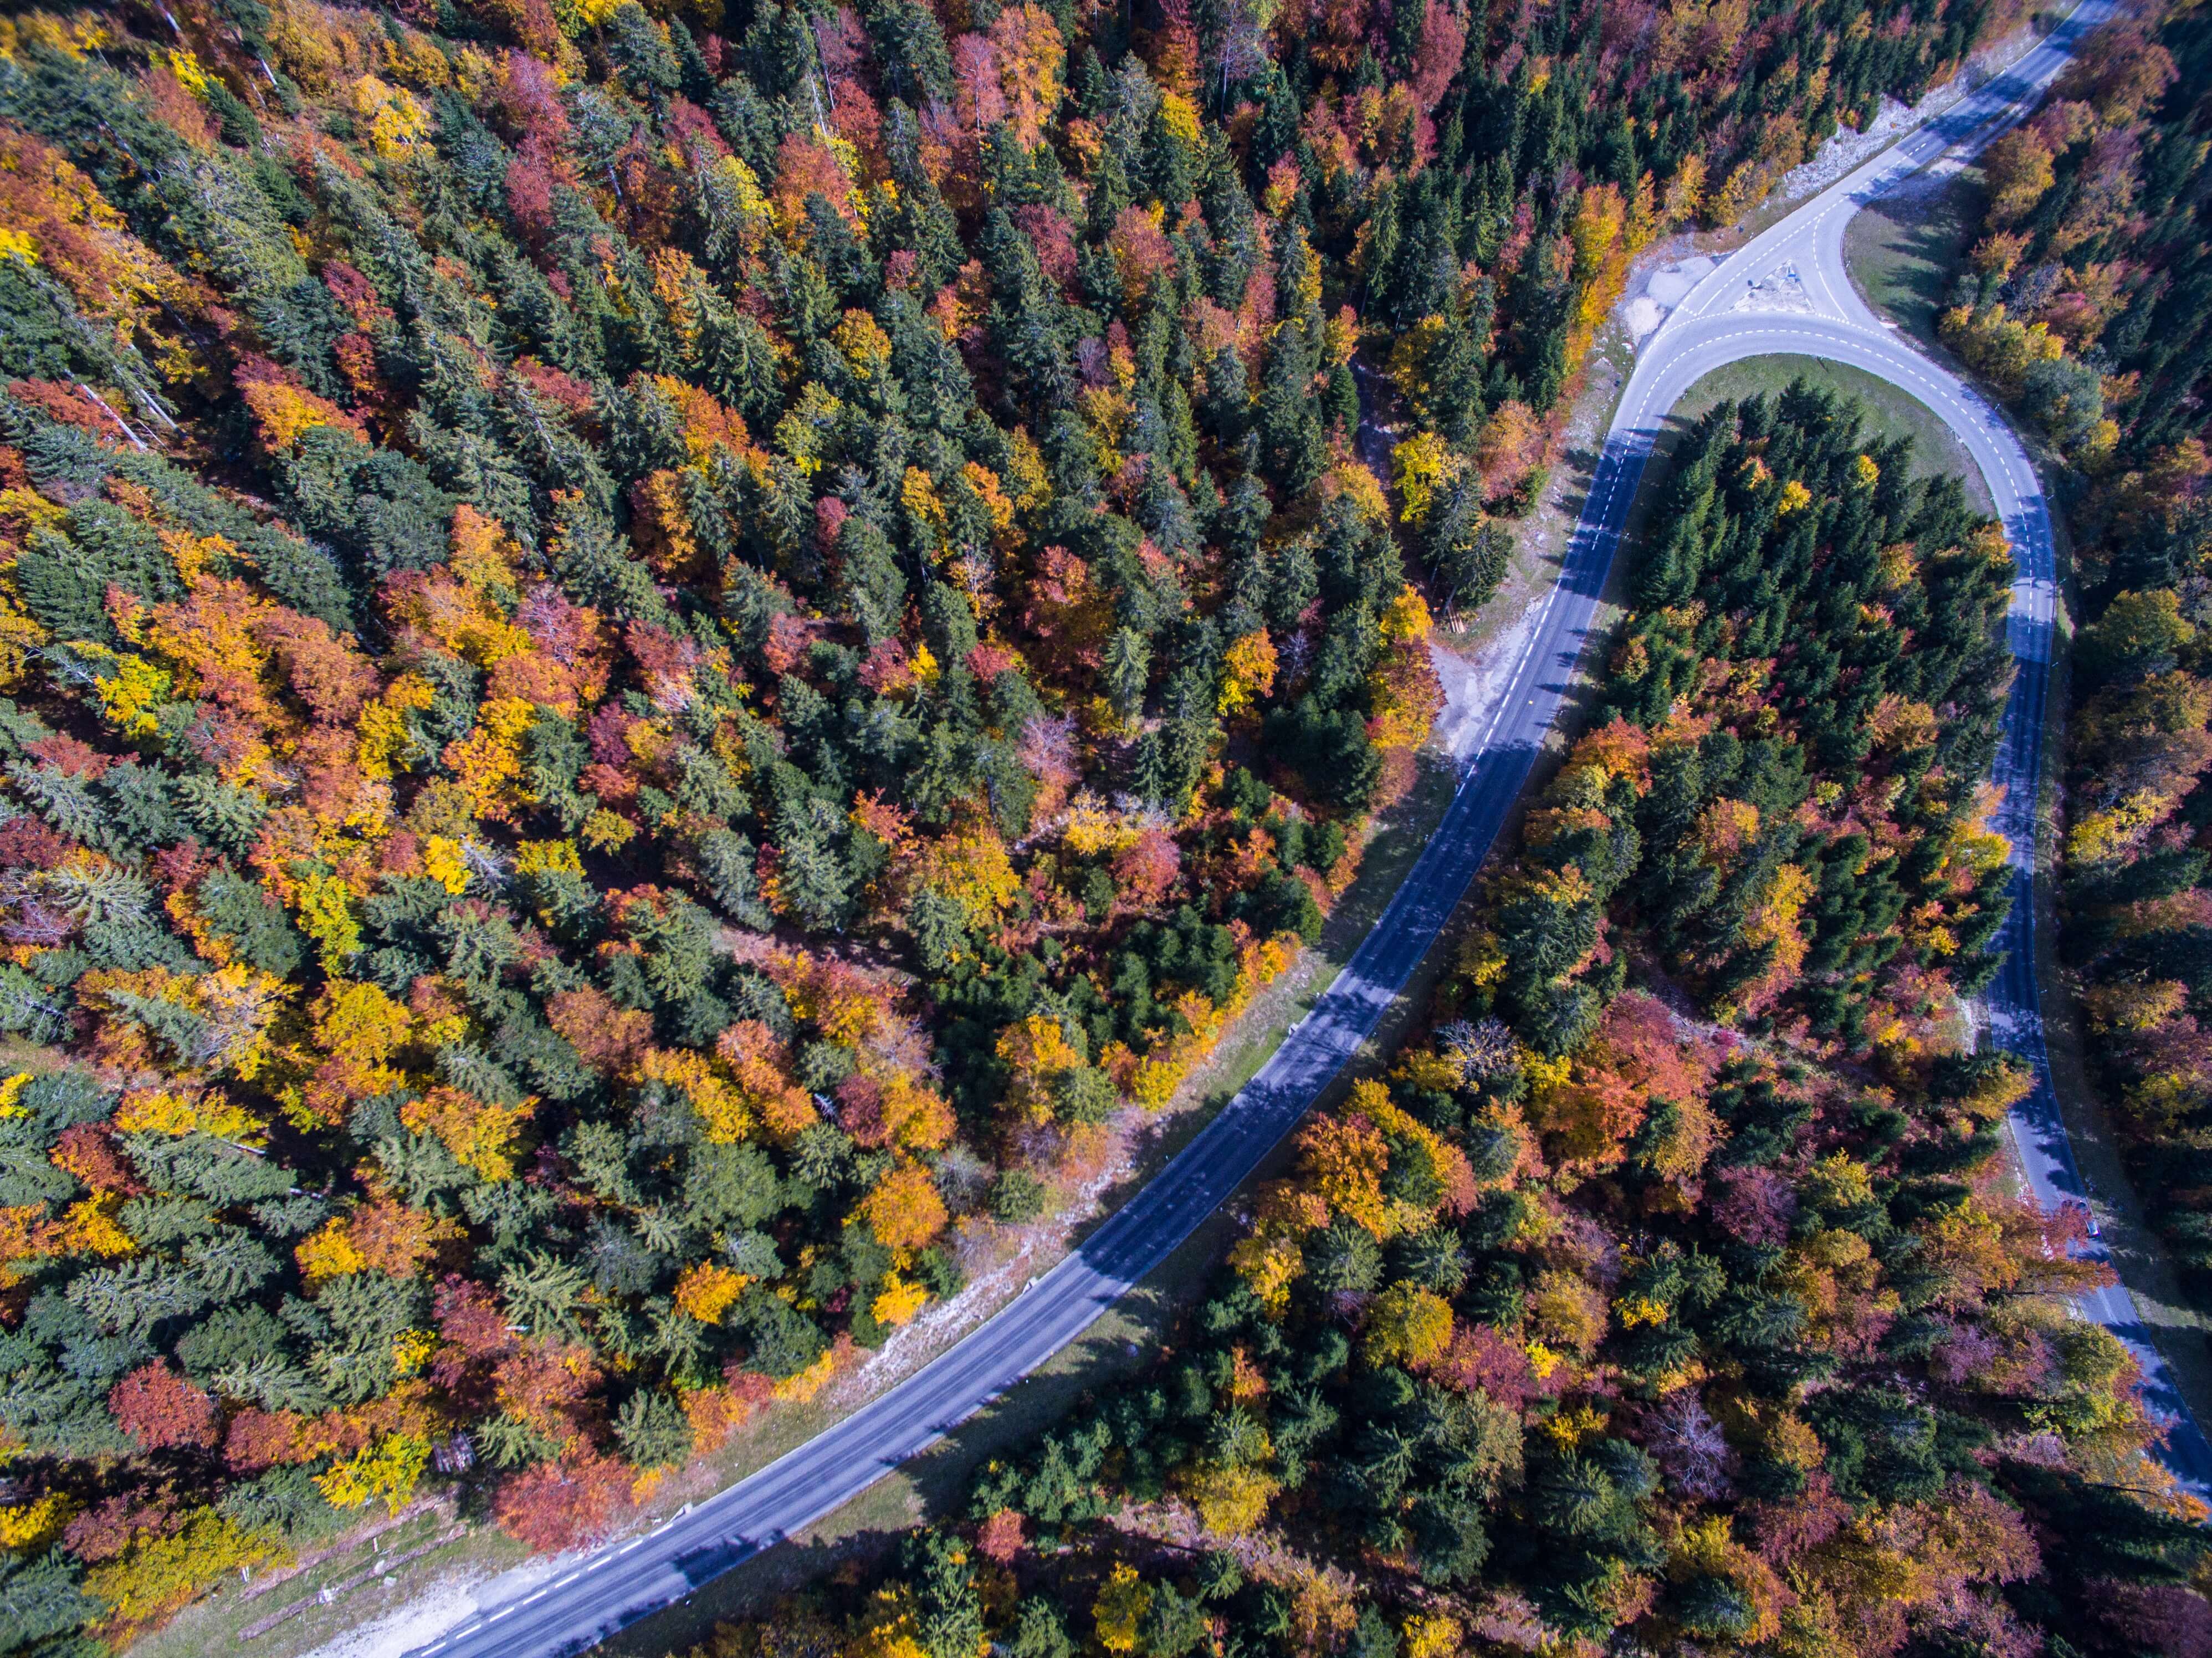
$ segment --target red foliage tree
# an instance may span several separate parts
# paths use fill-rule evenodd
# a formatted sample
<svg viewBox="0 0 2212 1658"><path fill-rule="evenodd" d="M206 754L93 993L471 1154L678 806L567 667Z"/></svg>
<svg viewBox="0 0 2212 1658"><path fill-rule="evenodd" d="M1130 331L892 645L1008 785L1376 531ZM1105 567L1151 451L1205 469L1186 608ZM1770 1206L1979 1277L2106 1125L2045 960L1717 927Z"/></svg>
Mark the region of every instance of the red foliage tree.
<svg viewBox="0 0 2212 1658"><path fill-rule="evenodd" d="M515 1346L516 1338L489 1288L449 1272L433 1293L433 1311L441 1335L465 1357L476 1360L503 1356Z"/></svg>
<svg viewBox="0 0 2212 1658"><path fill-rule="evenodd" d="M988 38L974 33L960 36L953 44L956 106L963 131L976 142L1008 115L1007 105L1000 82L997 54Z"/></svg>
<svg viewBox="0 0 2212 1658"><path fill-rule="evenodd" d="M1525 1349L1488 1325L1462 1323L1457 1327L1449 1347L1425 1368L1428 1375L1440 1384L1464 1393L1481 1392L1504 1407L1516 1411L1545 1389L1534 1374Z"/></svg>
<svg viewBox="0 0 2212 1658"><path fill-rule="evenodd" d="M1424 113L1433 111L1459 70L1466 45L1466 31L1455 11L1436 0L1427 0L1424 14L1421 37L1413 60L1412 87Z"/></svg>
<svg viewBox="0 0 2212 1658"><path fill-rule="evenodd" d="M601 990L589 986L557 993L547 999L548 1023L574 1048L586 1064L605 1074L618 1074L632 1068L652 1037L652 1017L646 1012L621 1009Z"/></svg>
<svg viewBox="0 0 2212 1658"><path fill-rule="evenodd" d="M1008 1564L1018 1555L1025 1542L1024 1516L1012 1509L1002 1509L994 1512L978 1530L977 1548L987 1558L1002 1565Z"/></svg>
<svg viewBox="0 0 2212 1658"><path fill-rule="evenodd" d="M586 1401L600 1373L588 1350L533 1340L499 1363L495 1373L497 1402L505 1412L556 1441L566 1442L579 1434Z"/></svg>
<svg viewBox="0 0 2212 1658"><path fill-rule="evenodd" d="M576 1547L601 1537L613 1521L631 1506L631 1473L621 1461L586 1450L538 1465L503 1483L493 1502L494 1513L501 1528L538 1552L554 1552Z"/></svg>
<svg viewBox="0 0 2212 1658"><path fill-rule="evenodd" d="M1147 829L1112 859L1112 875L1127 902L1146 907L1160 902L1173 887L1181 872L1181 852L1174 840L1161 829Z"/></svg>
<svg viewBox="0 0 2212 1658"><path fill-rule="evenodd" d="M167 1448L211 1448L217 1441L220 1412L211 1397L159 1360L129 1372L111 1388L108 1403L115 1422L143 1451Z"/></svg>
<svg viewBox="0 0 2212 1658"><path fill-rule="evenodd" d="M131 1195L145 1189L104 1125L77 1124L64 1131L50 1157L56 1165L67 1170L97 1192Z"/></svg>

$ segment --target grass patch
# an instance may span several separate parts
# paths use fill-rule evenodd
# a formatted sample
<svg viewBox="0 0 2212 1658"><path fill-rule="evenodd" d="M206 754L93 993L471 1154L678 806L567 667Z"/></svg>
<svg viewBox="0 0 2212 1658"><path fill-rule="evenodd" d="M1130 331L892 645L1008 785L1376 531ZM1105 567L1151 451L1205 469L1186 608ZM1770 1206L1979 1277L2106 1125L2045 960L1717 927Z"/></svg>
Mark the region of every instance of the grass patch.
<svg viewBox="0 0 2212 1658"><path fill-rule="evenodd" d="M1980 216L1982 193L1978 170L1916 178L1894 192L1867 204L1853 216L1845 230L1844 253L1847 271L1866 301L1926 346L1936 343L1936 325Z"/></svg>
<svg viewBox="0 0 2212 1658"><path fill-rule="evenodd" d="M451 1506L428 1505L390 1530L376 1530L385 1510L373 1507L362 1519L377 1535L337 1550L252 1599L250 1582L210 1595L132 1646L141 1658L201 1658L211 1653L283 1658L323 1644L367 1622L394 1612L417 1598L431 1578L464 1566L471 1580L522 1563L527 1551L495 1527L473 1527L453 1537Z"/></svg>

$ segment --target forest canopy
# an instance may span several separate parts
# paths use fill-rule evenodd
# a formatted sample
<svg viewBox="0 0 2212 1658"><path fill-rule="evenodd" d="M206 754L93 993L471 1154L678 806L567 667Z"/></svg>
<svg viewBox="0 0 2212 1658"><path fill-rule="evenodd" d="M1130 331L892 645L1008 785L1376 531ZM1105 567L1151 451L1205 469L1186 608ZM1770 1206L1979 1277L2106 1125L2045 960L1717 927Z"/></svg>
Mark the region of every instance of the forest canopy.
<svg viewBox="0 0 2212 1658"><path fill-rule="evenodd" d="M1946 73L1993 20L1957 0L1872 20L1851 5L1145 4L416 0L379 10L292 0L130 4L0 17L0 1385L7 1643L56 1658L125 1644L222 1579L448 1485L534 1548L588 1540L771 1399L809 1395L1097 1169L1116 1113L1166 1105L1239 1009L1311 939L1355 871L1371 814L1404 796L1442 694L1426 649L1432 617L1479 610L1544 478L1595 335L1638 250L1677 225L1730 221L1835 128ZM1680 969L1747 1017L1783 1003L1848 1035L1911 1018L1910 974L1973 977L1990 925L1971 799L1991 669L1974 644L1996 564L1949 500L1917 495L1805 416L1808 518L1909 613L1835 632L1833 649L1887 659L1888 746L1849 753L1861 663L1778 671L1763 726L1655 763L1653 822L1689 800L1736 887L1667 900ZM1546 1064L1583 1038L1607 987L1538 896L1498 912L1499 999ZM1731 571L1778 508L1735 468L1680 554ZM1481 1162L1406 1128L1407 1202L1435 1210ZM1418 1363L1449 1318L1433 1286L1401 1294L1387 1352ZM1776 870L1820 887L1863 855L1897 873L1790 909ZM1710 619L1659 620L1639 638L1666 678ZM1634 816L1637 763L1574 811ZM1891 902L1915 907L1904 955L1867 943ZM1671 882L1623 856L1573 878ZM1883 566L1888 539L1922 548L1918 575ZM1619 704L1653 725L1649 674ZM1554 860L1596 831L1562 818Z"/></svg>
<svg viewBox="0 0 2212 1658"><path fill-rule="evenodd" d="M975 1475L965 1504L875 1558L851 1590L803 1592L759 1619L723 1624L695 1658L1082 1653L1372 1658L1604 1652L1841 1658L1971 1653L2137 1658L2196 1650L2212 1632L2202 1504L2175 1486L2128 1349L2071 1303L2112 1273L2081 1254L2087 1216L2020 1194L2001 1156L2002 1120L2029 1085L2025 1062L1960 1040L1959 995L1987 971L2006 847L1979 825L1996 708L2010 668L1997 635L2013 571L2001 532L1966 510L1955 478L1911 483L1908 445L1873 441L1858 406L1797 383L1778 398L1720 405L1686 436L1633 562L1637 602L1601 678L1605 701L1480 890L1486 913L1415 1035L1298 1132L1290 1171L1261 1187L1225 1266L1152 1361Z"/></svg>

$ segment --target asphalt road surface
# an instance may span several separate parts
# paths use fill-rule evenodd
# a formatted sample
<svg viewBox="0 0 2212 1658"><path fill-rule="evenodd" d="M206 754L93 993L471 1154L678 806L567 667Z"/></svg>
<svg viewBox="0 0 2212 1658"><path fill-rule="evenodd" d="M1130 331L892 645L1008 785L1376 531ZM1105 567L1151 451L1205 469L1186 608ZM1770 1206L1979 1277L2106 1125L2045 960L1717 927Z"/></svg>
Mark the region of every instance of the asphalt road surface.
<svg viewBox="0 0 2212 1658"><path fill-rule="evenodd" d="M827 1515L955 1428L1068 1344L1170 1254L1249 1175L1364 1041L1434 941L1488 852L1568 689L1653 440L1665 415L1698 378L1730 361L1780 353L1821 356L1863 368L1922 398L1952 426L1984 471L2021 562L2009 634L2021 668L2011 695L1998 779L2008 786L2002 829L2014 838L2016 902L2004 937L2008 963L1990 995L1994 1029L2035 1064L2039 1086L2013 1122L2030 1182L2046 1205L2085 1196L2052 1096L2037 1014L2032 943L2033 820L2055 593L2049 517L2033 469L2002 420L1970 390L1913 352L1857 300L1842 268L1842 228L1856 207L1954 148L1969 155L2029 106L2083 31L2109 14L2109 0L2091 0L2015 68L1815 198L1721 264L1647 342L1619 407L1565 560L1487 735L1441 824L1353 959L1252 1081L1148 1186L999 1315L910 1378L769 1467L649 1532L580 1558L562 1576L484 1609L410 1658L529 1658L580 1652ZM2212 1459L2124 1290L2083 1297L2083 1311L2127 1339L2150 1377L2153 1406L2172 1421L2167 1459L2192 1487L2212 1491Z"/></svg>
<svg viewBox="0 0 2212 1658"><path fill-rule="evenodd" d="M2036 1082L2008 1124L2027 1186L2045 1209L2090 1201L2059 1111L2043 1035L2036 972L2034 890L2038 796L2058 589L2050 512L2039 477L2018 439L1996 409L1961 380L1927 359L1869 307L1850 282L1843 253L1850 216L1930 163L1955 167L2014 124L2063 66L2075 40L2112 14L2108 0L2089 0L2014 67L1753 240L1702 279L1644 344L1607 436L1607 456L1639 473L1661 420L1697 380L1727 363L1753 356L1791 354L1846 363L1899 387L1941 416L1982 473L2018 566L2007 635L2017 664L1994 775L2005 797L1994 826L2012 841L2013 908L1998 941L2005 963L1985 998L1993 1039L2031 1064ZM2161 1458L2184 1486L2212 1499L2212 1452L2130 1292L2118 1284L2077 1298L2081 1314L2113 1331L2144 1371L2146 1404L2168 1431ZM2092 1237L2083 1254L2109 1260L2103 1242Z"/></svg>

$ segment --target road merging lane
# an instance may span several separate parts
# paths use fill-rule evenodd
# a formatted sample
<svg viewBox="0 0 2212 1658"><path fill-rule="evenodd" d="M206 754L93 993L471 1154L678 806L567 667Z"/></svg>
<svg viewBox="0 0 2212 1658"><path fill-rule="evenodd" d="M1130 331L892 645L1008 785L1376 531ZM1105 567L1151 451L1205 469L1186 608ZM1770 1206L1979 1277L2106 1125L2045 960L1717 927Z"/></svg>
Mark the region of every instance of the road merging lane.
<svg viewBox="0 0 2212 1658"><path fill-rule="evenodd" d="M1716 307L1795 248L1820 272L1823 293L1853 293L1841 266L1842 223L1858 205L1963 140L1977 150L2056 74L2074 39L2110 11L2106 0L2083 5L2015 70L1816 198L1712 272L1648 341L1615 416L1562 564L1480 746L1436 833L1352 959L1257 1074L1152 1182L997 1315L915 1375L775 1463L642 1534L593 1553L561 1576L414 1649L410 1658L533 1658L580 1652L826 1515L943 1437L1071 1342L1180 1245L1264 1159L1366 1040L1453 913L1497 836L1571 684L1642 474L1662 419L1695 381L1729 361L1776 353L1820 356L1873 373L1927 402L1958 434L1984 473L2022 566L2008 635L2021 667L2008 701L1997 779L2008 786L2002 828L2012 836L2015 905L2004 932L2007 965L1989 998L1999 1040L2033 1061L2038 1084L2011 1123L2032 1187L2046 1206L2086 1196L2056 1105L2037 1015L2033 954L2033 818L2056 590L2048 513L2033 469L2000 416L1970 389L1904 347L1858 302L1863 319L1749 314ZM2148 1376L2150 1403L2172 1426L2165 1456L2184 1484L2212 1493L2212 1458L2125 1290L2081 1297L2083 1312L2127 1340Z"/></svg>

